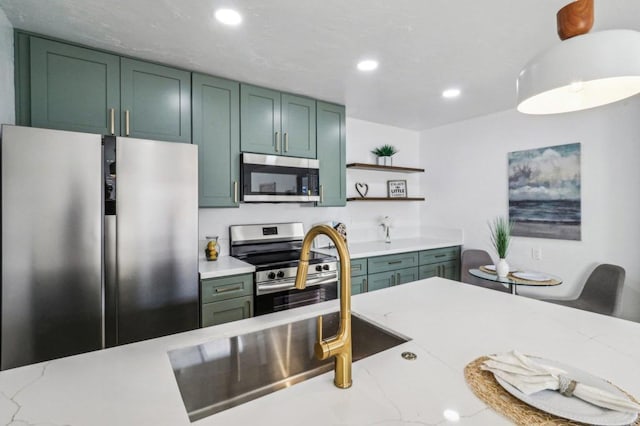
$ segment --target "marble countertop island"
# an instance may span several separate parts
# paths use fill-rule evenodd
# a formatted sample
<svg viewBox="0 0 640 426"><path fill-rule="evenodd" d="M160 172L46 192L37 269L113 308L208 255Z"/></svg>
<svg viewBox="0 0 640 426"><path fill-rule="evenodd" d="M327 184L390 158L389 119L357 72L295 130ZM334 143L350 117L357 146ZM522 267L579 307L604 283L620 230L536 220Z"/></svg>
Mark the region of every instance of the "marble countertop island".
<svg viewBox="0 0 640 426"><path fill-rule="evenodd" d="M353 364L353 387L344 391L333 386L333 371L195 422L194 425L441 425L449 422L443 413L447 410L460 414L460 425L498 425L510 423L475 397L466 384L463 374L465 365L480 356L512 349L569 364L611 381L636 396L640 397L640 324L472 286L440 278L432 278L352 297L353 311L411 338L408 342ZM0 425L44 424L49 425L190 425L170 364L167 351L310 317L338 309L337 300L320 304L179 334L6 371L0 373ZM404 351L414 352L419 357L412 361L401 359Z"/></svg>

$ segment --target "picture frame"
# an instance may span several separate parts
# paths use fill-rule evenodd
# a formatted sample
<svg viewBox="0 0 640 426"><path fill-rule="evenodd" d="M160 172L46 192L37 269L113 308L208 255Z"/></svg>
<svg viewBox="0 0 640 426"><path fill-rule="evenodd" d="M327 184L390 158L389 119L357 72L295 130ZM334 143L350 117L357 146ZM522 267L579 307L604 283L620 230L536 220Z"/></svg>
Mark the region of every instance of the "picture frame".
<svg viewBox="0 0 640 426"><path fill-rule="evenodd" d="M388 198L407 198L407 180L387 180Z"/></svg>

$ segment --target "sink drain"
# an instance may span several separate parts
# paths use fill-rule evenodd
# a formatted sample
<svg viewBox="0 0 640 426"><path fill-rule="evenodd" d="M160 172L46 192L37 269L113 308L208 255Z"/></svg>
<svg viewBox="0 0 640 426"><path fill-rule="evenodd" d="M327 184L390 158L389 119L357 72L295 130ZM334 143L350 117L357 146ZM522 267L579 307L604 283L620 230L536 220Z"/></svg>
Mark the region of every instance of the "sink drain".
<svg viewBox="0 0 640 426"><path fill-rule="evenodd" d="M417 359L417 355L415 353L411 352L404 352L400 355L406 360L413 360Z"/></svg>

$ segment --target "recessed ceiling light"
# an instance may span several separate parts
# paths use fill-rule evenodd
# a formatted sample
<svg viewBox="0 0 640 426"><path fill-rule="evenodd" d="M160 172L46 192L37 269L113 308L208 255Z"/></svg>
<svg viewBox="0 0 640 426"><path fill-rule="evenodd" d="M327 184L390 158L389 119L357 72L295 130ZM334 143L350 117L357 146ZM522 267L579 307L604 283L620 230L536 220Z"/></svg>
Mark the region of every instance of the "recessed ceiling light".
<svg viewBox="0 0 640 426"><path fill-rule="evenodd" d="M357 68L361 71L370 71L375 70L378 66L378 62L374 60L362 60L364 61L360 61L357 65Z"/></svg>
<svg viewBox="0 0 640 426"><path fill-rule="evenodd" d="M230 25L234 26L240 24L242 21L242 17L237 11L230 9L218 9L215 13L215 18L223 24Z"/></svg>
<svg viewBox="0 0 640 426"><path fill-rule="evenodd" d="M448 89L443 91L441 95L445 98L455 98L459 96L461 94L461 90L456 88L451 88L453 89Z"/></svg>

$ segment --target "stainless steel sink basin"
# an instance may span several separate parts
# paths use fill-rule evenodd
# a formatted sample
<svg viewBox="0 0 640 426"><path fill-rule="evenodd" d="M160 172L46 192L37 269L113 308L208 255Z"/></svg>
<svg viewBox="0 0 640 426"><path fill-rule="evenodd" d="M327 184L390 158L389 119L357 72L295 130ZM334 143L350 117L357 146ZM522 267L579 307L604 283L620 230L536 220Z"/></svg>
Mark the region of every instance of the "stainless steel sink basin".
<svg viewBox="0 0 640 426"><path fill-rule="evenodd" d="M321 362L315 358L313 347L316 337L316 316L308 319L286 324L255 332L185 348L170 351L169 356L185 407L192 422L205 417L329 371L333 369L333 358ZM411 340L383 328L352 313L352 334L353 362ZM324 336L329 337L336 333L339 321L338 312L323 316Z"/></svg>

